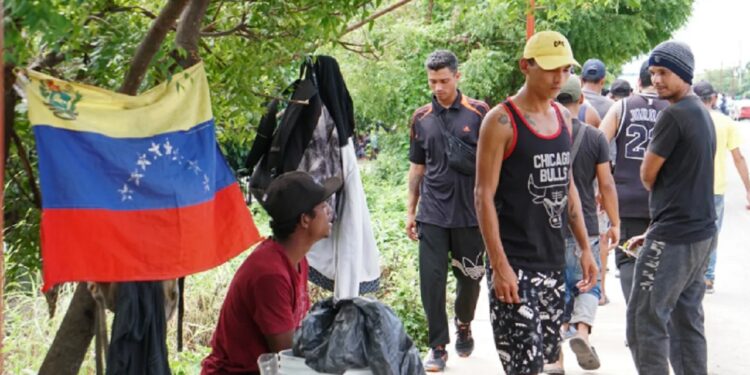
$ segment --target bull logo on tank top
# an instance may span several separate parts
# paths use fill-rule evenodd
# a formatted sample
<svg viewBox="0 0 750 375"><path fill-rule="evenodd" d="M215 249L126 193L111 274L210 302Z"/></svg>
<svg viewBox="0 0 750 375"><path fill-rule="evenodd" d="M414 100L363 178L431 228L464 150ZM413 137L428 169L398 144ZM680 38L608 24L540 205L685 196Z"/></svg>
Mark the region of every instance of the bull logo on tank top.
<svg viewBox="0 0 750 375"><path fill-rule="evenodd" d="M561 152L537 154L533 156L533 170L528 179L527 187L534 204L542 204L549 218L548 222L551 227L558 229L562 227L562 215L567 206L568 196L570 157L570 151Z"/></svg>

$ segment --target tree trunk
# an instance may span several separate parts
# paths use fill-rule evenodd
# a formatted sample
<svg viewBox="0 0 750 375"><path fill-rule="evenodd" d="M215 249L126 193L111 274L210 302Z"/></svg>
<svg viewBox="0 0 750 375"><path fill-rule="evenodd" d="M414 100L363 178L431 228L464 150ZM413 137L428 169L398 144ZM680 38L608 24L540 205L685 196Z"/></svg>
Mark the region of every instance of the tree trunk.
<svg viewBox="0 0 750 375"><path fill-rule="evenodd" d="M4 329L5 321L4 286L5 272L3 231L0 231L0 353L4 353L4 340L5 334ZM6 125L4 114L1 121L2 129L0 135L0 146L4 152L0 159L0 228L4 228L4 198L5 155L7 155L7 149L5 146L7 138L4 133ZM4 30L0 30L0 72L3 72L0 76L0 92L5 93L4 89L5 85L4 78L5 78L4 49ZM0 0L0 19L4 19L4 2ZM4 373L4 358L0 354L0 374ZM4 113L4 99L0 104L0 115Z"/></svg>
<svg viewBox="0 0 750 375"><path fill-rule="evenodd" d="M135 95L137 90L144 78L149 65L160 47L167 34L182 12L189 0L170 0L162 10L152 25L148 33L139 46L132 61L122 86L119 91L126 94Z"/></svg>
<svg viewBox="0 0 750 375"><path fill-rule="evenodd" d="M38 373L40 375L54 374L59 375L74 375L78 373L94 334L95 303L88 290L85 282L80 282L77 286L72 300L61 325Z"/></svg>
<svg viewBox="0 0 750 375"><path fill-rule="evenodd" d="M13 87L15 83L15 76L13 73L14 66L8 65L3 68L4 80L4 86L3 90L4 98L4 109L3 107L4 125L3 129L4 135L4 139L3 146L4 152L2 160L4 171L7 164L7 160L9 153L9 149L10 139L9 134L14 124L15 118L15 106L18 100L18 96Z"/></svg>
<svg viewBox="0 0 750 375"><path fill-rule="evenodd" d="M178 47L185 49L187 56L177 62L185 69L198 63L200 59L198 52L198 42L200 37L201 23L204 17L209 1L210 0L191 0L189 6L185 9L176 33L176 43Z"/></svg>
<svg viewBox="0 0 750 375"><path fill-rule="evenodd" d="M426 17L425 22L426 20L426 24L431 24L432 22L434 6L434 0L429 0L428 3Z"/></svg>

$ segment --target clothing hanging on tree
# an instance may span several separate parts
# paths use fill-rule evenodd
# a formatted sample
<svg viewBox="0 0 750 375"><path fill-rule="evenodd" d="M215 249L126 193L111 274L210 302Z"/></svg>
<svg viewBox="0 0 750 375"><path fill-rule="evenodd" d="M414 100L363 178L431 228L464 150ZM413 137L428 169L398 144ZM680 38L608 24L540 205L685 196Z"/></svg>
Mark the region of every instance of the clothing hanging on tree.
<svg viewBox="0 0 750 375"><path fill-rule="evenodd" d="M380 272L379 255L370 222L369 213L351 138L354 133L354 118L352 101L336 60L328 56L319 56L314 59L309 58L303 63L298 80L291 86L294 91L278 126L273 126L276 118L269 115L264 116L246 165L252 172L250 187L252 195L259 199L272 179L285 172L293 170L304 170L319 180L335 175L341 176L344 181L343 188L332 197L330 202L336 213L331 236L315 244L307 256L310 266L310 280L323 288L334 291L334 298L349 298L378 289ZM269 104L269 114L277 110L277 102ZM266 151L259 159L257 150Z"/></svg>

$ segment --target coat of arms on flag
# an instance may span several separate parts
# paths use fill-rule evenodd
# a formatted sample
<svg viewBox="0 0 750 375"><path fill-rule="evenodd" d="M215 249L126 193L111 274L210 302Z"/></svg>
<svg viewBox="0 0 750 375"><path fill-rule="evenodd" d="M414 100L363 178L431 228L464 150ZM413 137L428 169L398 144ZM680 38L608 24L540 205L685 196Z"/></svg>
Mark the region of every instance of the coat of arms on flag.
<svg viewBox="0 0 750 375"><path fill-rule="evenodd" d="M178 277L215 267L248 248L260 238L237 182L217 145L207 79L202 64L198 64L164 83L138 96L130 96L80 84L65 82L37 72L29 72L30 83L26 87L30 120L36 138L42 194L42 219L41 228L44 289L64 281L122 281L159 280Z"/></svg>

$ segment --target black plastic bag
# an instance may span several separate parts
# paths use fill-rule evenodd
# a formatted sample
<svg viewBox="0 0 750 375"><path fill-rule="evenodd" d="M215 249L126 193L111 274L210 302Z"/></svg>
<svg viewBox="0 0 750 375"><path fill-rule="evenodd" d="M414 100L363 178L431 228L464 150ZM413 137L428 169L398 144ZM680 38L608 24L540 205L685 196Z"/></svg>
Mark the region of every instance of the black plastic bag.
<svg viewBox="0 0 750 375"><path fill-rule="evenodd" d="M389 307L376 300L360 297L342 300L334 304L331 298L315 304L303 321L300 329L295 332L293 350L295 356L304 357L308 366L319 372L334 373L340 374L351 368L369 367L374 375L404 375L425 374L418 352L411 339L405 332L401 321Z"/></svg>

